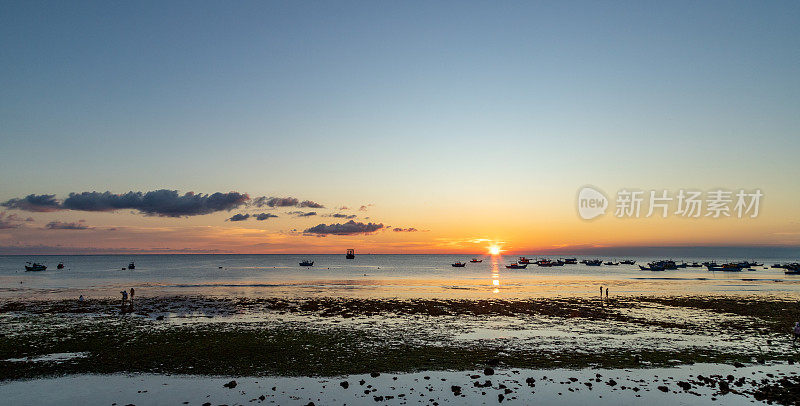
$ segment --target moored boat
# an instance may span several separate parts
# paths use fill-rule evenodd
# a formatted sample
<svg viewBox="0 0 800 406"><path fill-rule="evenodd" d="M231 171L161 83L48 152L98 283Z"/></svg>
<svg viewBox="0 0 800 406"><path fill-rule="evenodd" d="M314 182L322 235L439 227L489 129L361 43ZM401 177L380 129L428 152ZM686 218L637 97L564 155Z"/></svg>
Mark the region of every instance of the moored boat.
<svg viewBox="0 0 800 406"><path fill-rule="evenodd" d="M519 264L515 262L505 266L507 267L505 268L512 269L524 269L526 268L528 264Z"/></svg>
<svg viewBox="0 0 800 406"><path fill-rule="evenodd" d="M608 261L604 263L604 265L611 266L616 266L621 264L619 263L615 263L611 261Z"/></svg>
<svg viewBox="0 0 800 406"><path fill-rule="evenodd" d="M476 258L472 258L470 261L472 263L480 263L484 260L480 259L480 260Z"/></svg>
<svg viewBox="0 0 800 406"><path fill-rule="evenodd" d="M601 266L603 262L601 259L595 259L593 260L585 260L585 265L590 266Z"/></svg>
<svg viewBox="0 0 800 406"><path fill-rule="evenodd" d="M633 265L637 262L634 260L624 260L619 262L621 263L619 264L629 265Z"/></svg>
<svg viewBox="0 0 800 406"><path fill-rule="evenodd" d="M647 268L646 266L639 265L640 270L647 271L664 271L665 269L662 265L655 263L649 263Z"/></svg>
<svg viewBox="0 0 800 406"><path fill-rule="evenodd" d="M134 262L130 262L127 267L128 270L133 270L135 269L135 265Z"/></svg>
<svg viewBox="0 0 800 406"><path fill-rule="evenodd" d="M29 261L25 267L26 272L30 272L45 271L47 268L47 266L37 263L31 263Z"/></svg>
<svg viewBox="0 0 800 406"><path fill-rule="evenodd" d="M461 262L457 261L457 262L451 264L452 267L465 267L466 265L466 263Z"/></svg>
<svg viewBox="0 0 800 406"><path fill-rule="evenodd" d="M315 261L311 261L305 260L299 263L300 266L308 267L313 266L314 262Z"/></svg>
<svg viewBox="0 0 800 406"><path fill-rule="evenodd" d="M563 260L565 264L577 264L577 258L566 258Z"/></svg>
<svg viewBox="0 0 800 406"><path fill-rule="evenodd" d="M57 269L63 269L65 267L63 263L64 262L59 262L57 266Z"/></svg>

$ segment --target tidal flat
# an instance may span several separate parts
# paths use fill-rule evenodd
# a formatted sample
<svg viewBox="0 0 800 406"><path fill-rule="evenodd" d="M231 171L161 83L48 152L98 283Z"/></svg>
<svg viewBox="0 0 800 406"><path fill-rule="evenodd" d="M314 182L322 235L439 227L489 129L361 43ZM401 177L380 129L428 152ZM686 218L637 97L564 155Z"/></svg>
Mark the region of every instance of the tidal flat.
<svg viewBox="0 0 800 406"><path fill-rule="evenodd" d="M774 297L679 296L671 297L640 296L601 300L597 298L544 298L517 300L424 299L278 298L224 298L204 296L136 297L132 311L121 312L120 302L108 299L72 300L7 300L0 303L0 377L5 383L90 374L175 374L239 379L251 377L338 377L365 374L410 374L454 371L513 370L537 371L556 370L596 371L628 369L646 374L654 368L683 368L690 372L694 364L731 369L759 366L792 368L800 358L791 337L792 322L800 320L800 307L796 302ZM750 387L740 395L754 400L759 388L784 383L795 388L794 378L776 375L754 378L727 374L740 381Z"/></svg>

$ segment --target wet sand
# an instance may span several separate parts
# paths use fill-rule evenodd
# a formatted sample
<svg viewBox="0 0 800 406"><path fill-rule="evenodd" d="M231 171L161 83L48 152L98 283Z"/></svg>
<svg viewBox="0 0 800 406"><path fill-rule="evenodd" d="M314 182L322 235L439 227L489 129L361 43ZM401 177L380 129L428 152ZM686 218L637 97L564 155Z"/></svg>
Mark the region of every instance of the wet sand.
<svg viewBox="0 0 800 406"><path fill-rule="evenodd" d="M749 366L785 365L789 369L799 357L789 332L794 320L800 319L800 307L793 301L760 295L752 297L704 296L651 296L611 298L537 298L521 300L301 298L241 298L198 296L136 297L132 312L120 313L119 301L107 299L75 300L0 300L0 378L10 386L26 380L55 377L54 386L66 379L78 379L85 374L157 374L183 374L232 378L253 377L294 377L300 381L284 380L284 391L292 392L292 385L310 377L337 377L372 373L409 375L418 373L466 375L458 371L480 371L488 367L513 374L513 370L539 371L572 369L608 375L605 371L629 368L627 374L641 380L653 373L653 368L678 367L694 372L701 364L710 371ZM765 382L748 382L749 391L736 389L736 395L753 401L757 388L773 383L781 387L776 374ZM473 382L460 382L462 394L478 403L488 401L482 390L473 394ZM697 396L676 387L677 381L669 383L666 395ZM561 392L572 392L580 386L563 382ZM309 391L302 392L296 400L313 401ZM351 405L367 398L374 404L372 396L342 401ZM445 396L439 393L435 401L443 404ZM498 401L496 390L492 390L492 403ZM383 402L394 404L399 400L384 398ZM622 396L609 388L608 396ZM703 398L714 394L698 391ZM207 381L212 378L180 378Z"/></svg>

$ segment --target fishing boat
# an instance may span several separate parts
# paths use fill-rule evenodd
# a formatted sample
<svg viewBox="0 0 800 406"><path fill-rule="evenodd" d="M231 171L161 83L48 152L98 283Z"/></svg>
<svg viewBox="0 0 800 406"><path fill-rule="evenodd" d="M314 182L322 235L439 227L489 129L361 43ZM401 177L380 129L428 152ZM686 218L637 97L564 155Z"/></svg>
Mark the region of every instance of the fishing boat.
<svg viewBox="0 0 800 406"><path fill-rule="evenodd" d="M665 269L663 266L656 263L650 263L647 267L640 265L639 266L640 270L647 271L664 271Z"/></svg>
<svg viewBox="0 0 800 406"><path fill-rule="evenodd" d="M688 264L684 262L683 262L679 264L676 264L676 268L687 268L688 266Z"/></svg>
<svg viewBox="0 0 800 406"><path fill-rule="evenodd" d="M559 259L555 261L553 261L551 262L551 266L561 266L565 265L565 262L563 260Z"/></svg>
<svg viewBox="0 0 800 406"><path fill-rule="evenodd" d="M604 262L600 259L596 259L592 260L585 260L585 265L590 266L601 266L603 263Z"/></svg>
<svg viewBox="0 0 800 406"><path fill-rule="evenodd" d="M790 264L787 264L783 266L786 275L800 275L800 263L794 263Z"/></svg>
<svg viewBox="0 0 800 406"><path fill-rule="evenodd" d="M38 263L32 263L28 262L25 266L26 273L27 272L45 271L47 268L46 266Z"/></svg>
<svg viewBox="0 0 800 406"><path fill-rule="evenodd" d="M629 265L633 265L637 262L634 260L624 260L619 262L621 263L619 264Z"/></svg>
<svg viewBox="0 0 800 406"><path fill-rule="evenodd" d="M63 269L65 267L63 263L64 262L59 262L57 266L57 269Z"/></svg>
<svg viewBox="0 0 800 406"><path fill-rule="evenodd" d="M777 263L774 264L770 267L773 268L778 268L778 269L786 267L784 265Z"/></svg>
<svg viewBox="0 0 800 406"><path fill-rule="evenodd" d="M694 262L686 266L693 268L697 268L702 267L702 265L696 262Z"/></svg>
<svg viewBox="0 0 800 406"><path fill-rule="evenodd" d="M619 263L615 263L611 261L608 261L604 263L604 265L611 266L616 266L621 264Z"/></svg>
<svg viewBox="0 0 800 406"><path fill-rule="evenodd" d="M741 264L735 263L727 263L720 266L708 266L708 271L716 271L733 272L737 272L742 271L743 267L742 268Z"/></svg>
<svg viewBox="0 0 800 406"><path fill-rule="evenodd" d="M346 259L353 259L355 258L354 249L347 249L346 255Z"/></svg>
<svg viewBox="0 0 800 406"><path fill-rule="evenodd" d="M517 262L521 264L530 264L531 262L531 260L525 257L519 257Z"/></svg>
<svg viewBox="0 0 800 406"><path fill-rule="evenodd" d="M519 264L515 262L505 266L507 267L505 268L512 269L524 269L526 268L528 264Z"/></svg>
<svg viewBox="0 0 800 406"><path fill-rule="evenodd" d="M566 258L563 260L565 264L577 264L577 258Z"/></svg>
<svg viewBox="0 0 800 406"><path fill-rule="evenodd" d="M128 270L133 270L135 269L135 265L134 262L130 262L127 267Z"/></svg>
<svg viewBox="0 0 800 406"><path fill-rule="evenodd" d="M298 264L301 266L307 267L310 267L314 265L314 261L311 261L305 260L301 262Z"/></svg>
<svg viewBox="0 0 800 406"><path fill-rule="evenodd" d="M678 266L674 261L670 260L660 260L658 261L654 261L648 264L651 268L654 266L663 268L663 270L674 270L678 269Z"/></svg>
<svg viewBox="0 0 800 406"><path fill-rule="evenodd" d="M481 263L483 260L482 259L480 260L476 258L473 258L469 261L472 263Z"/></svg>
<svg viewBox="0 0 800 406"><path fill-rule="evenodd" d="M457 261L457 262L451 264L452 267L465 267L466 265L466 263L461 262Z"/></svg>

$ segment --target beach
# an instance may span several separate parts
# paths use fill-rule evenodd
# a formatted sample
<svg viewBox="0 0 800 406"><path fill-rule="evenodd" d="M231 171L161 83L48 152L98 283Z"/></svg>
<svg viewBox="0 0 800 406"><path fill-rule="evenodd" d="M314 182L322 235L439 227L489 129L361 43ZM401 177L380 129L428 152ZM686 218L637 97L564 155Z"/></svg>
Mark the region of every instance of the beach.
<svg viewBox="0 0 800 406"><path fill-rule="evenodd" d="M513 273L492 263L461 273L436 264L447 256L409 257L406 272L387 266L387 258L332 265L330 269L299 270L289 265L278 271L280 264L296 258L271 257L277 268L216 265L231 258L187 258L181 277L193 274L196 280L176 286L145 264L132 271L88 270L71 279L69 273L34 275L6 272L3 279L23 278L22 287L5 288L0 303L0 377L4 391L18 393L21 404L45 403L25 385L70 386L74 397L81 398L81 388L104 376L119 382L117 392L90 397L94 404L155 404L188 401L192 404L246 403L250 401L284 404L317 404L498 403L525 403L538 400L569 405L589 398L632 403L642 396L658 404L716 399L734 403L778 399L769 387L794 387L793 364L800 361L790 328L800 317L796 280L773 269L760 269L733 276L695 270L644 272L630 268L597 270L579 264L561 270L535 268ZM117 292L135 285L136 295L123 306ZM198 385L206 392L201 402L197 391L184 389ZM600 285L611 288L609 297L598 295ZM221 386L233 380L242 384L235 390ZM412 388L431 397L410 398ZM359 389L347 391L339 385L342 380ZM210 271L206 274L196 271L198 261ZM525 380L535 376L538 391ZM142 265L158 258L135 258ZM360 388L362 377L372 388ZM230 278L239 271L248 277ZM219 271L215 280L205 276Z"/></svg>

